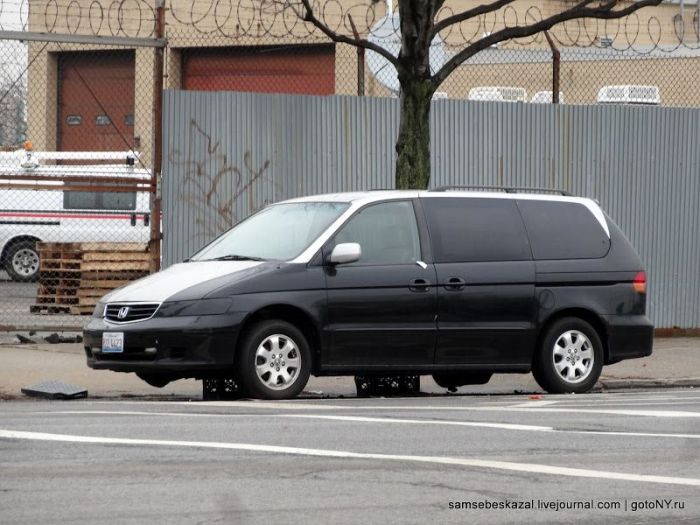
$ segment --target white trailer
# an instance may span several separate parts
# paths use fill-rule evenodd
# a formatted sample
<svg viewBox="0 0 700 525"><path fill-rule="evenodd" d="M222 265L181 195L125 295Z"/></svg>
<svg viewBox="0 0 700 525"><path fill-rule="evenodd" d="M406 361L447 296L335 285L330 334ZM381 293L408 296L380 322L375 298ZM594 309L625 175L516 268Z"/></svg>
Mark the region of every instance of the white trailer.
<svg viewBox="0 0 700 525"><path fill-rule="evenodd" d="M40 263L36 242L148 242L150 235L150 215L148 186L150 182L150 171L136 166L138 154L134 152L32 152L20 151L0 153L0 262L14 281L32 281L38 279ZM48 162L114 162L121 160L121 164L44 164Z"/></svg>

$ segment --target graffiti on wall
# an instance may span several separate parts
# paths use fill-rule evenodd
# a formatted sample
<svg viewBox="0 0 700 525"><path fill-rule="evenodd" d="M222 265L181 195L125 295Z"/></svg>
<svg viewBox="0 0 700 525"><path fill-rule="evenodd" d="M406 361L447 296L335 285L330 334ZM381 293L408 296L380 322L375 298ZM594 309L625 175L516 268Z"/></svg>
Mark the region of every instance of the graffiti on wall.
<svg viewBox="0 0 700 525"><path fill-rule="evenodd" d="M195 230L189 239L206 243L267 203L258 201L255 197L256 185L265 178L271 163L269 159L265 160L258 165L254 164L252 152L248 150L243 152L242 163L236 163L228 157L220 141L216 140L193 119L190 123L189 145L204 141L206 148L193 148L193 151L204 151L200 158L193 159L186 153L173 148L168 160L175 168L185 171L177 192L178 199L194 222Z"/></svg>

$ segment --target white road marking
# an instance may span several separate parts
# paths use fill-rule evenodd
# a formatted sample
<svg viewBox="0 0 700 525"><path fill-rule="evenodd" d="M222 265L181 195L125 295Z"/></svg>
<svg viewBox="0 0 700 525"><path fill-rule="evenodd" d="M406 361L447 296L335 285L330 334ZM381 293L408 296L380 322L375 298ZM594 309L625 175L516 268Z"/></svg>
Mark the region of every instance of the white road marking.
<svg viewBox="0 0 700 525"><path fill-rule="evenodd" d="M532 401L510 405L509 406L513 408L535 408L544 406L548 406L560 403L560 401L554 400L538 400L536 401Z"/></svg>
<svg viewBox="0 0 700 525"><path fill-rule="evenodd" d="M330 420L352 422L385 423L408 424L437 425L456 426L491 428L506 430L532 431L545 432L551 432L554 428L547 426L541 426L492 422L443 420L383 418L352 416L324 415L310 414L286 414L277 416L279 417Z"/></svg>
<svg viewBox="0 0 700 525"><path fill-rule="evenodd" d="M550 475L584 478L592 478L650 483L677 485L700 486L700 479L663 476L570 468L539 464L438 456L398 455L392 454L362 453L346 451L241 443L182 441L103 437L43 433L8 430L0 430L0 438L9 439L72 443L175 447L239 450L244 451L304 456L324 457L346 459L366 459L437 464L509 471L514 471Z"/></svg>
<svg viewBox="0 0 700 525"><path fill-rule="evenodd" d="M515 431L529 431L591 435L604 435L628 437L647 437L693 439L700 439L700 434L659 433L645 432L584 430L572 430L547 426L542 426L475 421L442 420L426 419L407 419L372 417L331 415L309 414L273 414L271 418L286 418L309 419L351 422L429 425L491 428ZM196 413L132 411L53 411L51 412L32 412L28 414L47 415L51 414L74 415L109 415L181 417L239 418L252 417L258 417L254 414L218 414Z"/></svg>
<svg viewBox="0 0 700 525"><path fill-rule="evenodd" d="M631 403L623 402L610 402L574 403L562 402L556 406L560 408L569 407L573 408L584 407L602 407L627 406L631 407L640 406L652 406L675 405L696 405L700 404L700 400L695 401L663 401L629 402Z"/></svg>
<svg viewBox="0 0 700 525"><path fill-rule="evenodd" d="M300 414L292 414L288 415L280 415L276 417L300 418L375 423L421 424L432 425L444 425L484 427L506 430L523 431L531 431L576 434L593 434L632 437L658 437L667 438L700 439L700 434L650 433L646 432L568 430L551 427L513 424L472 422L445 420L413 420L401 419L345 416Z"/></svg>
<svg viewBox="0 0 700 525"><path fill-rule="evenodd" d="M330 420L352 422L385 423L437 425L475 427L509 430L534 431L547 432L552 431L553 427L493 422L469 421L435 420L381 418L354 416L325 415L309 414L273 414L271 418L288 418L309 419ZM86 414L91 415L125 415L148 416L183 417L239 418L248 417L258 417L254 414L219 414L163 412L133 411L54 411L50 412L33 412L34 414L45 415L53 414L74 415Z"/></svg>
<svg viewBox="0 0 700 525"><path fill-rule="evenodd" d="M364 411L368 410L385 411L464 411L487 412L513 412L536 413L571 413L572 408L545 407L537 408L505 406L446 406L436 405L426 406L404 405L326 405L268 402L225 401L213 402L185 403L177 402L167 402L169 406L181 404L190 406L205 407L209 406L239 408L277 410L353 410ZM675 418L700 418L700 412L681 411L623 409L577 409L576 413L635 416L640 417Z"/></svg>
<svg viewBox="0 0 700 525"><path fill-rule="evenodd" d="M613 436L634 437L649 437L670 438L693 439L700 439L700 434L655 433L645 432L606 431L601 431L587 430L575 431L554 429L554 432L584 434L607 435Z"/></svg>

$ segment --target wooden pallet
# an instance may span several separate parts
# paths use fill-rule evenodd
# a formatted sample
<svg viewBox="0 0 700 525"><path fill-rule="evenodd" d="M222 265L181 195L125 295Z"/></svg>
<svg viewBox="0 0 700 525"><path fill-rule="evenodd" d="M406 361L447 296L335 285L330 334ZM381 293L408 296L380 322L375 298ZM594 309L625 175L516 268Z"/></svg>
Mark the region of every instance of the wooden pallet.
<svg viewBox="0 0 700 525"><path fill-rule="evenodd" d="M115 242L89 242L63 243L41 242L37 244L37 249L48 252L63 253L61 254L77 253L81 258L84 253L91 252L140 252L147 253L148 249L147 244L143 243Z"/></svg>
<svg viewBox="0 0 700 525"><path fill-rule="evenodd" d="M112 290L149 274L151 263L147 245L139 243L41 243L37 244L41 261L36 304L29 308L32 313L69 313L73 315L82 315L91 314L97 301Z"/></svg>
<svg viewBox="0 0 700 525"><path fill-rule="evenodd" d="M41 304L36 304L34 305L29 305L30 313L37 314L65 314L70 313L70 307L61 305Z"/></svg>
<svg viewBox="0 0 700 525"><path fill-rule="evenodd" d="M71 306L68 312L72 315L90 315L93 313L95 305L89 305L87 306Z"/></svg>
<svg viewBox="0 0 700 525"><path fill-rule="evenodd" d="M125 281L130 282L134 280L145 276L150 273L147 271L122 271L100 270L96 270L92 271L85 271L80 274L79 282L106 281L104 280Z"/></svg>

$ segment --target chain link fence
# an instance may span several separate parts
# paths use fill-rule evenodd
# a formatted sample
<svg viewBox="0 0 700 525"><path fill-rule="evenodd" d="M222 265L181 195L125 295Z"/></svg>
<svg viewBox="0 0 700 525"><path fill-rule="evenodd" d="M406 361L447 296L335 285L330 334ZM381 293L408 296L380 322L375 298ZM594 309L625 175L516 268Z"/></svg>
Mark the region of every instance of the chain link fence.
<svg viewBox="0 0 700 525"><path fill-rule="evenodd" d="M39 23L35 8L41 5L2 0L0 11L1 32L0 119L0 331L80 329L94 309L98 298L113 289L148 274L158 265L150 248L153 222L160 223L152 210L154 146L155 49L150 42L133 41L123 46L118 38L104 44L72 26L73 15L65 15L63 28L58 15L54 35L41 34L50 29ZM42 5L45 9L74 9L60 3Z"/></svg>
<svg viewBox="0 0 700 525"><path fill-rule="evenodd" d="M376 53L333 42L301 18L299 2L263 0L170 1L161 8L154 0L111 2L97 0L0 0L0 269L0 331L46 328L81 328L99 296L158 268L158 243L161 222L154 175L159 173L161 149L159 130L161 89L384 97L397 97L399 88L394 67ZM551 103L558 89L560 104L630 103L679 107L700 107L700 36L697 3L667 2L616 22L571 21L550 31L551 45L544 34L491 46L465 62L437 89L436 98L534 103ZM348 4L328 1L314 4L329 27L342 34L357 34L397 53L398 17L382 3ZM532 2L460 24L438 34L431 49L431 67L435 69L468 44L514 22L541 19L554 3ZM480 2L456 0L445 4L437 19Z"/></svg>

